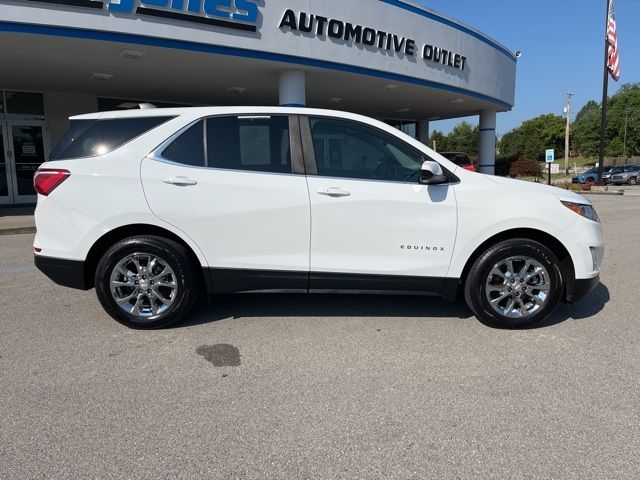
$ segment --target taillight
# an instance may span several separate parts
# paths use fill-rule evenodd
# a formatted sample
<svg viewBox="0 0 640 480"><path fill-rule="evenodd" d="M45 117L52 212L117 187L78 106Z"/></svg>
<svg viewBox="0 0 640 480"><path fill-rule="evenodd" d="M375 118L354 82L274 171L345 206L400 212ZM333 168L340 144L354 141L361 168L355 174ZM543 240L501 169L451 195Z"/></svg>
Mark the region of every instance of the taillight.
<svg viewBox="0 0 640 480"><path fill-rule="evenodd" d="M463 165L463 169L473 172L476 172L476 170L474 166L469 164L470 165Z"/></svg>
<svg viewBox="0 0 640 480"><path fill-rule="evenodd" d="M35 172L34 179L34 187L37 192L46 197L70 176L70 171L63 169L40 169Z"/></svg>

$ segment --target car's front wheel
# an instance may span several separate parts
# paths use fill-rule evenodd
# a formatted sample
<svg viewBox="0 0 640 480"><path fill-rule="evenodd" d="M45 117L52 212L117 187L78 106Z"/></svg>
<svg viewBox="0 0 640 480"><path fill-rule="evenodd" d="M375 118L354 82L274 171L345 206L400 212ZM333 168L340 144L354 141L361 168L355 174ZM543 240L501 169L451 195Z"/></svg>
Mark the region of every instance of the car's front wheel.
<svg viewBox="0 0 640 480"><path fill-rule="evenodd" d="M151 329L167 327L179 321L191 310L197 299L199 290L194 268L186 250L182 245L162 237L150 236L136 236L119 241L105 252L98 264L95 275L96 295L107 313L119 322L133 328Z"/></svg>
<svg viewBox="0 0 640 480"><path fill-rule="evenodd" d="M558 259L547 247L535 241L527 239L509 239L489 248L476 259L467 276L465 286L465 298L470 308L480 320L510 328L520 328L530 326L543 320L553 311L560 300L563 288L563 282Z"/></svg>
<svg viewBox="0 0 640 480"><path fill-rule="evenodd" d="M633 177L629 179L629 184L632 185L636 185L637 183L637 179L634 177Z"/></svg>

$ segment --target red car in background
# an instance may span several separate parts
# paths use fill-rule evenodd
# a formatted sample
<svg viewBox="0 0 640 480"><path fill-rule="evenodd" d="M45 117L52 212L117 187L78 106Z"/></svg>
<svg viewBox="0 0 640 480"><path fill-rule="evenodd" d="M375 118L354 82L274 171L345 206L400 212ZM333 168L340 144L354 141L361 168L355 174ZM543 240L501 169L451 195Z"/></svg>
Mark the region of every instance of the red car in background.
<svg viewBox="0 0 640 480"><path fill-rule="evenodd" d="M457 165L469 171L475 172L478 171L467 154L459 152L438 152L438 153Z"/></svg>

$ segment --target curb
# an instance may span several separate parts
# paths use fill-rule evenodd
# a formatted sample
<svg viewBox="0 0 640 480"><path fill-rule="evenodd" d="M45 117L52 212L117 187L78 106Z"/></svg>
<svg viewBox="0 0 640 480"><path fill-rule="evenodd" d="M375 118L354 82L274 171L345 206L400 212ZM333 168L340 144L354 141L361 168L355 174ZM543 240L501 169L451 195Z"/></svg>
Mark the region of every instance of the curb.
<svg viewBox="0 0 640 480"><path fill-rule="evenodd" d="M624 195L624 191L601 192L598 191L582 191L578 193L581 195L612 195L619 196Z"/></svg>
<svg viewBox="0 0 640 480"><path fill-rule="evenodd" d="M18 228L14 228L0 229L0 236L5 235L28 234L36 233L36 228L34 227L16 227Z"/></svg>

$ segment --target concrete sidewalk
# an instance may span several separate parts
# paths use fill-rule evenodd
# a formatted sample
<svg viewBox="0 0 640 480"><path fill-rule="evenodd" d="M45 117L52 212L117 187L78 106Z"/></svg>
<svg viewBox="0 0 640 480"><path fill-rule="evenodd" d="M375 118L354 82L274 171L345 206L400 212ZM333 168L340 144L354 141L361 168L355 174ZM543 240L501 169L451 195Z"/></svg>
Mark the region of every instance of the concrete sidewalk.
<svg viewBox="0 0 640 480"><path fill-rule="evenodd" d="M27 233L34 233L36 229L35 228L34 215L35 206L21 206L17 207L4 207L0 208L0 235Z"/></svg>

